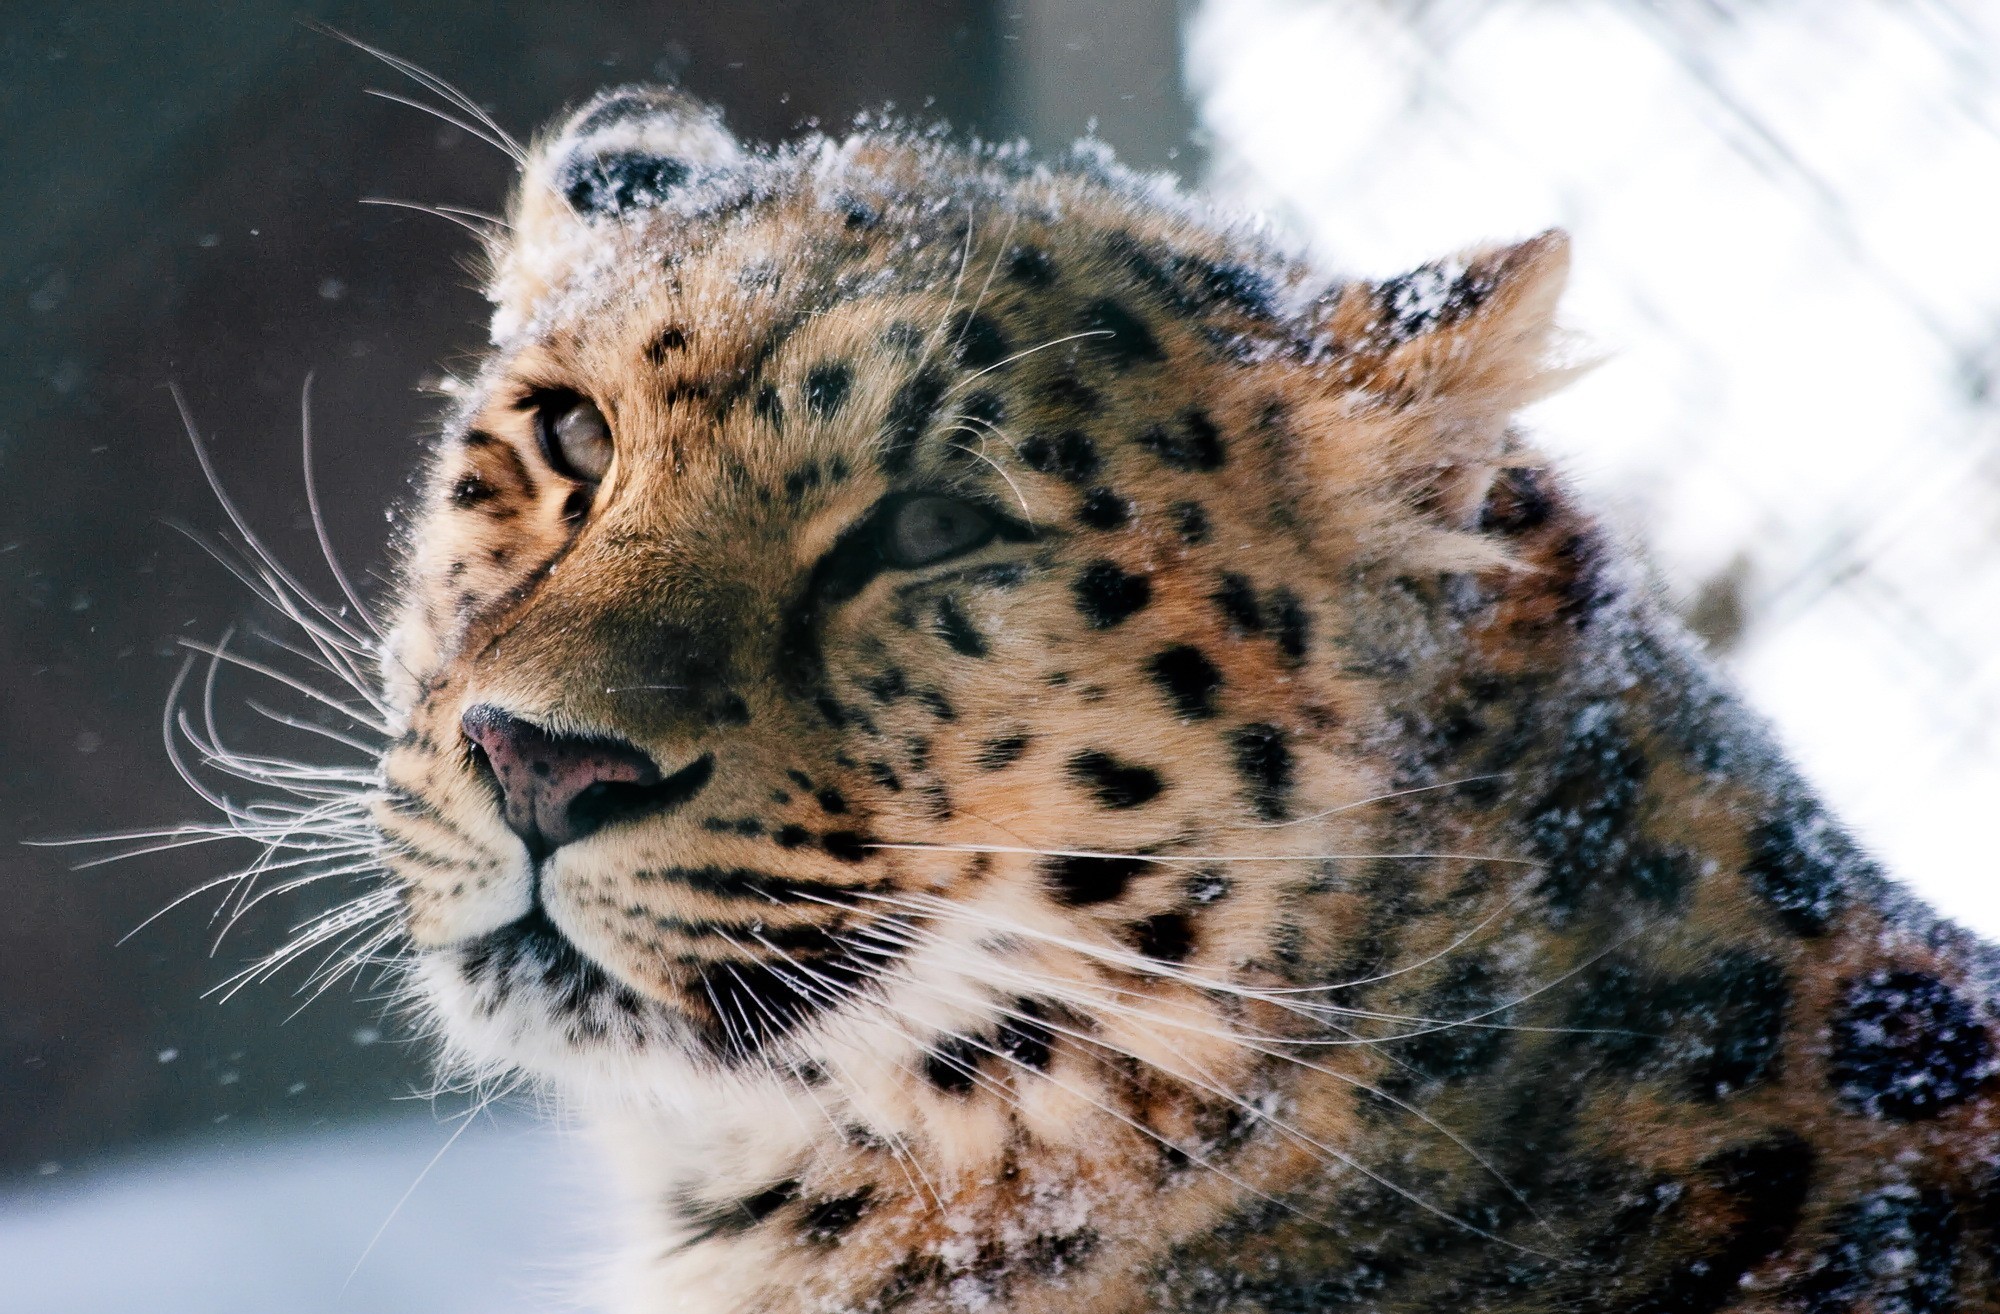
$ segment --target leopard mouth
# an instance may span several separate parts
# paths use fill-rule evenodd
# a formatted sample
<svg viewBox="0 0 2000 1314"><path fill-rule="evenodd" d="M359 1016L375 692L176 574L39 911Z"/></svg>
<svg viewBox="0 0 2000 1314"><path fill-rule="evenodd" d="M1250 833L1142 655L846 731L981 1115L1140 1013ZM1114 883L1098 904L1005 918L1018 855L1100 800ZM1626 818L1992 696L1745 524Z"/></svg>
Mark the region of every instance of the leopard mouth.
<svg viewBox="0 0 2000 1314"><path fill-rule="evenodd" d="M588 956L556 925L538 898L522 917L476 938L460 950L459 970L468 982L493 989L496 1006L515 991L532 986L555 1016L587 1024L601 1002L607 1002L620 1013L636 1018L643 1010L643 1002L635 991L617 981L613 974Z"/></svg>

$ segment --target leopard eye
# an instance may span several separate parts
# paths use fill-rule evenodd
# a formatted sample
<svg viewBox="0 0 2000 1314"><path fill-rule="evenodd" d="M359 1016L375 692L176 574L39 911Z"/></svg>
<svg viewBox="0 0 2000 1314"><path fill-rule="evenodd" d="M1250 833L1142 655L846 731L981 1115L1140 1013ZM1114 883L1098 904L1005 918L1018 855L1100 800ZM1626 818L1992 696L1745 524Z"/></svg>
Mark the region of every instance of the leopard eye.
<svg viewBox="0 0 2000 1314"><path fill-rule="evenodd" d="M574 393L551 394L538 409L539 436L545 458L561 475L584 482L595 483L601 480L608 469L614 452L612 435L605 417L592 402Z"/></svg>
<svg viewBox="0 0 2000 1314"><path fill-rule="evenodd" d="M895 505L883 525L882 554L888 565L904 568L923 566L973 550L988 543L998 529L994 517L977 506L958 499L939 495L918 495Z"/></svg>

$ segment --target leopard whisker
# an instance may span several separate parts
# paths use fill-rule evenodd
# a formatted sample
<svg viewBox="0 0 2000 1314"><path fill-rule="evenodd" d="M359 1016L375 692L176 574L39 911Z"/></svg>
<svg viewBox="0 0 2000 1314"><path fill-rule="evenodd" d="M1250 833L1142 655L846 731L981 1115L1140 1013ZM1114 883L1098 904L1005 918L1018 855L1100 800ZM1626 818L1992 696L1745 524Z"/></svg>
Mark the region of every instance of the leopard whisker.
<svg viewBox="0 0 2000 1314"><path fill-rule="evenodd" d="M352 36L323 22L309 20L305 23L309 28L347 44L375 58L411 80L479 123L485 131L473 133L508 156L521 171L527 169L526 149L482 107L448 81L410 61Z"/></svg>
<svg viewBox="0 0 2000 1314"><path fill-rule="evenodd" d="M1150 1010L1112 1003L1064 988L1059 983L1024 972L1015 973L1027 979L1020 988L1002 992L1049 999L1089 1015L1115 1012L1140 1021L1194 1031L1236 1044L1252 1052L1336 1079L1415 1116L1451 1143L1490 1176L1546 1230L1552 1230L1511 1182L1488 1160L1460 1136L1422 1110L1359 1079L1291 1053L1256 1043L1261 1038L1289 1044L1287 1038L1262 1038L1235 1031L1187 1025L1184 1020ZM1186 1081L1185 1076L1123 1046L1116 1045L1100 1036L1065 1026L1055 1019L1032 1016L1001 1001L976 1001L997 1008L1003 1015L1030 1022L1079 1042L1146 1065L1175 1080ZM1262 1112L1197 1064L1193 1066L1204 1082L1196 1084L1250 1112ZM935 932L911 926L908 933L925 935L938 944L948 945L952 942ZM1283 1122L1262 1113L1274 1126L1284 1129ZM1341 1155L1335 1161L1355 1166ZM1307 1143L1317 1145L1301 1133L1295 1133ZM1012 964L996 964L1003 972ZM1118 994L1134 993L1111 987Z"/></svg>
<svg viewBox="0 0 2000 1314"><path fill-rule="evenodd" d="M1004 468L981 451L954 443L946 443L948 450L960 451L982 462L992 469L1007 485L1013 493L1022 511L1024 520L1031 530L1036 527L1033 516L1026 499L1019 487ZM944 431L947 433L965 431L961 429Z"/></svg>
<svg viewBox="0 0 2000 1314"><path fill-rule="evenodd" d="M169 391L181 418L183 427L212 493L230 521L265 568L291 591L291 595L308 605L351 642L366 647L367 638L314 598L312 594L281 565L256 534L228 494L196 425L189 405L177 384L169 384Z"/></svg>
<svg viewBox="0 0 2000 1314"><path fill-rule="evenodd" d="M1284 829L1317 821L1364 807L1397 799L1484 781L1506 779L1512 772L1497 772L1460 777L1452 780L1388 792L1357 800L1305 816L1280 821L1247 823L1228 828L1230 832Z"/></svg>
<svg viewBox="0 0 2000 1314"><path fill-rule="evenodd" d="M1534 860L1495 854L1479 854L1445 851L1386 852L1372 851L1266 855L1121 853L1074 849L1043 849L1034 847L969 844L941 844L876 841L863 846L870 849L972 853L1014 854L1031 856L1089 858L1136 861L1172 866L1212 863L1264 863L1383 860L1488 862L1533 867L1542 865Z"/></svg>
<svg viewBox="0 0 2000 1314"><path fill-rule="evenodd" d="M300 401L301 462L309 513L324 561L338 588L377 642L383 638L384 631L355 589L332 547L330 533L320 505L313 464L311 397L315 374L309 371L302 382Z"/></svg>
<svg viewBox="0 0 2000 1314"><path fill-rule="evenodd" d="M1534 1257L1549 1258L1541 1253L1466 1221L1410 1189L1374 1171L1347 1154L1272 1116L1269 1112L1220 1085L1187 1081L1186 1076L1168 1074L1233 1104L1257 1118L1265 1121L1281 1134L1321 1156L1324 1163L1335 1164L1353 1171L1419 1208L1471 1234ZM1013 1056L972 1036L961 1037L969 1046L1068 1089L1096 1107L1177 1153L1190 1154L1184 1147L1173 1145L1158 1133L1094 1099L1065 1085L1048 1074L1029 1067ZM1202 1165L1242 1189L1265 1195L1215 1165ZM1148 1062L1144 1057L1093 1039L1087 1042L1141 1062ZM935 989L931 983L916 982L900 971L896 975L921 988ZM1050 1021L1037 1019L1040 1025L1051 1026ZM973 1000L980 1005L989 1005L991 1001ZM981 1074L975 1070L971 1075L977 1080ZM1274 1203L1284 1203L1264 1195Z"/></svg>
<svg viewBox="0 0 2000 1314"><path fill-rule="evenodd" d="M958 384L946 390L942 400L949 400L982 377L1017 361L1068 342L1095 337L1108 337L1115 336L1110 330L1098 329L1081 331L1056 338L1012 354L961 379Z"/></svg>
<svg viewBox="0 0 2000 1314"><path fill-rule="evenodd" d="M492 228L442 207L388 197L372 196L359 198L359 204L401 209L427 214L446 220L484 240L492 236ZM374 89L368 89L366 93L415 108L434 115L466 131L472 131L465 124L417 101Z"/></svg>

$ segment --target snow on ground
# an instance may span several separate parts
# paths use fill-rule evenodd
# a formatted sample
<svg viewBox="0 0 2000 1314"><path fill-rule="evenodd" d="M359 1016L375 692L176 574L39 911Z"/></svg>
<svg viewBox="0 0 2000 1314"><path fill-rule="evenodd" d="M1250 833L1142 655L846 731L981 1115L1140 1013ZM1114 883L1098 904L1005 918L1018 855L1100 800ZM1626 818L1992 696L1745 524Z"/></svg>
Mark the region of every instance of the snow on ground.
<svg viewBox="0 0 2000 1314"><path fill-rule="evenodd" d="M1736 679L1867 843L1945 912L2000 937L2000 889L1977 826L2000 793L2000 252L2000 3L1800 0L1709 6L1494 0L1404 6L1315 0L1201 0L1189 22L1189 79L1211 147L1211 188L1280 217L1331 269L1387 275L1476 241L1565 226L1576 240L1567 319L1609 363L1530 415L1532 426L1625 528L1648 543L1669 584L1684 596L1737 575L1747 624L1730 660Z"/></svg>
<svg viewBox="0 0 2000 1314"><path fill-rule="evenodd" d="M410 1191L458 1125L421 1118L354 1126L227 1148L204 1145L71 1176L62 1174L0 1195L0 1308L18 1314L507 1314L574 1307L565 1296L597 1247L581 1176L588 1151L518 1116L475 1121Z"/></svg>

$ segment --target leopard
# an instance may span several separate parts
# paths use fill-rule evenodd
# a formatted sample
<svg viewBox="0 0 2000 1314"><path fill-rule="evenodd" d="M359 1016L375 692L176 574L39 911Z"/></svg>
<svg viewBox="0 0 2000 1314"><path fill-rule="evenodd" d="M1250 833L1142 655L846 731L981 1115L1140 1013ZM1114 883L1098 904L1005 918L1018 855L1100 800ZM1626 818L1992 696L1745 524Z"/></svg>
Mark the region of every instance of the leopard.
<svg viewBox="0 0 2000 1314"><path fill-rule="evenodd" d="M1993 948L1924 907L1845 829L1681 623L1641 550L1593 511L1520 415L1590 364L1556 314L1570 259L1563 232L1474 247L1391 278L1328 274L1273 229L1082 143L1051 158L884 119L752 146L682 90L636 84L600 93L521 150L519 185L485 249L491 344L450 403L406 528L379 671L389 736L368 808L414 1009L447 1071L540 1090L589 1132L617 1218L591 1297L623 1313L1479 1311L1510 1314L1942 1314L2000 1309L2000 1001Z"/></svg>

